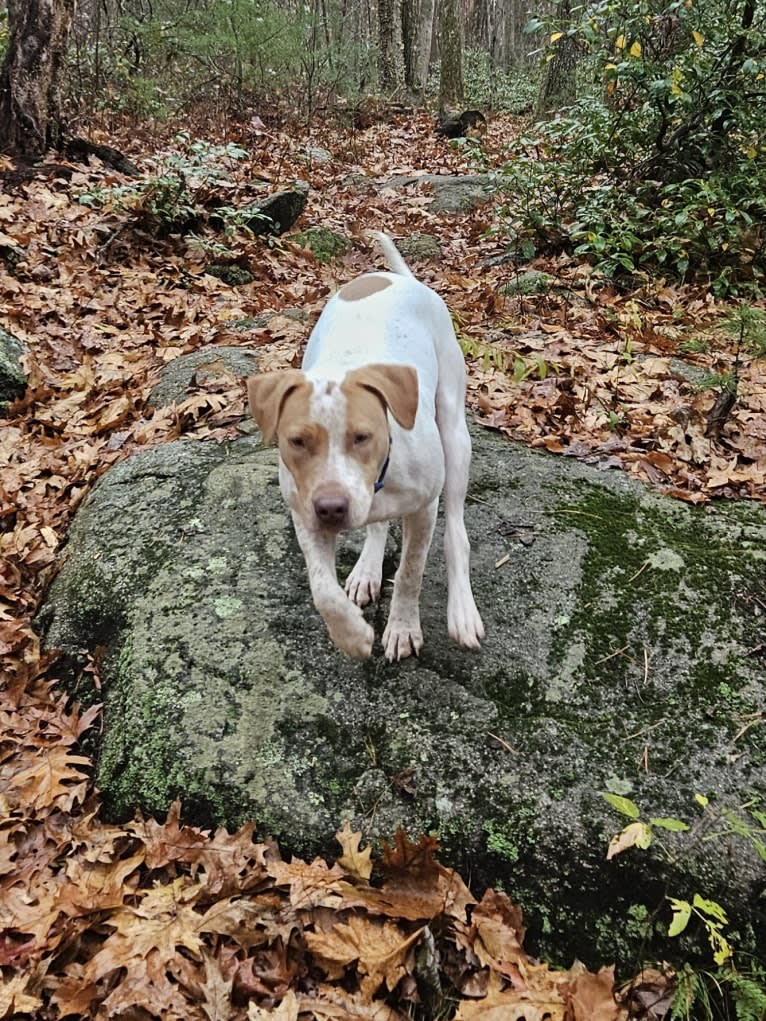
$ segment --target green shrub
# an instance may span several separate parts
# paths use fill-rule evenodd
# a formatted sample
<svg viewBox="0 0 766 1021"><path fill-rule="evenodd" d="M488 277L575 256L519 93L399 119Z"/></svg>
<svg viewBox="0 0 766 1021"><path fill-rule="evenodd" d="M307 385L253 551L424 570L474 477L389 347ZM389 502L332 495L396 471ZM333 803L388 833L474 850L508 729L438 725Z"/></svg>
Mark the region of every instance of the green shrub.
<svg viewBox="0 0 766 1021"><path fill-rule="evenodd" d="M234 143L219 145L192 138L187 131L176 136L176 148L166 153L155 162L152 174L124 185L105 188L98 187L80 192L77 198L80 204L101 208L117 214L128 214L133 225L154 236L163 237L174 232L186 233L198 227L217 194L217 186L229 178L228 168L233 162L248 159L248 152ZM225 227L243 227L237 218L237 211L225 207L217 210Z"/></svg>
<svg viewBox="0 0 766 1021"><path fill-rule="evenodd" d="M766 169L763 164L766 106L762 100L762 82L766 73L766 48L762 43L766 10L754 0L712 0L702 5L689 0L643 0L627 5L616 0L600 0L573 8L573 22L567 27L552 23L548 56L563 37L576 39L581 59L577 80L590 90L562 118L536 126L513 147L499 178L509 195L504 225L516 251L563 249L584 257L610 276L651 274L707 282L719 293L759 292L766 269ZM530 27L539 30L546 26L538 18Z"/></svg>
<svg viewBox="0 0 766 1021"><path fill-rule="evenodd" d="M502 227L513 250L524 260L536 252L568 251L586 258L608 276L654 274L676 279L706 280L717 293L736 293L760 288L766 267L766 169L744 154L737 164L705 176L665 182L627 177L622 172L628 158L621 134L613 135L613 117L606 105L590 99L577 104L569 117L535 126L528 136L515 141L496 181L509 198L502 214Z"/></svg>

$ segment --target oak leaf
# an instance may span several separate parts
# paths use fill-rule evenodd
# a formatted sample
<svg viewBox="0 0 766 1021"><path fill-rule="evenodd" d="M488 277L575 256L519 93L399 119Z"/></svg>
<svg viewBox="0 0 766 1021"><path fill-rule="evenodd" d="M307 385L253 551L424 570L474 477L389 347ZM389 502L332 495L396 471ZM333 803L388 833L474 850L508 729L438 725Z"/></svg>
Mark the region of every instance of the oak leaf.
<svg viewBox="0 0 766 1021"><path fill-rule="evenodd" d="M305 932L305 938L308 946L317 962L331 979L339 979L351 963L357 962L363 998L369 1001L380 986L384 983L391 991L407 971L405 964L406 957L423 932L422 928L408 935L404 933L400 927L389 921L380 921L352 915L348 922L336 925L328 932Z"/></svg>
<svg viewBox="0 0 766 1021"><path fill-rule="evenodd" d="M369 880L372 870L371 854L372 848L368 847L360 852L361 833L352 832L350 821L346 821L342 829L336 833L336 838L343 849L343 855L337 859L337 864L349 875L356 879L363 880Z"/></svg>

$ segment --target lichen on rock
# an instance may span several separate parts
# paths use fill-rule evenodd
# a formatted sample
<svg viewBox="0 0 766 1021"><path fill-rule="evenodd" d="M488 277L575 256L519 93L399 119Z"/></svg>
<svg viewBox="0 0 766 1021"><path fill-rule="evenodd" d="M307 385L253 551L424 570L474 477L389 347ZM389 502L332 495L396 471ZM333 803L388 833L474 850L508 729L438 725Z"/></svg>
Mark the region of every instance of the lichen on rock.
<svg viewBox="0 0 766 1021"><path fill-rule="evenodd" d="M332 645L310 599L304 566L278 487L276 454L251 435L228 444L177 441L139 454L110 469L86 500L71 529L66 556L39 618L48 644L65 650L71 683L77 683L79 650L107 647L103 668L104 733L98 755L98 780L109 816L125 819L138 808L160 814L179 796L188 820L200 824L234 826L255 818L261 833L279 837L286 852L333 854L333 832L347 818L377 844L402 824L410 834L437 833L446 859L477 886L500 885L526 909L533 946L553 959L566 960L570 944L590 962L613 956L616 931L624 959L635 952L668 881L679 897L698 891L725 904L747 948L763 943L762 862L734 837L692 846L669 867L654 848L605 861L607 839L623 825L597 791L619 788L653 816L693 817L697 791L726 806L766 788L766 741L762 728L742 725L764 709L762 646L766 519L763 509L748 504L691 508L660 496L624 475L527 450L491 433L474 432L473 479L465 516L473 547L473 582L488 634L480 653L460 651L446 636L446 579L439 528L429 559L421 602L425 646L420 658L388 665L378 650L363 664L345 658ZM394 528L385 564L383 601L366 612L379 637L384 627L398 542ZM352 566L363 537L355 532L341 539L338 560L341 578ZM651 926L643 952L662 954L665 943Z"/></svg>

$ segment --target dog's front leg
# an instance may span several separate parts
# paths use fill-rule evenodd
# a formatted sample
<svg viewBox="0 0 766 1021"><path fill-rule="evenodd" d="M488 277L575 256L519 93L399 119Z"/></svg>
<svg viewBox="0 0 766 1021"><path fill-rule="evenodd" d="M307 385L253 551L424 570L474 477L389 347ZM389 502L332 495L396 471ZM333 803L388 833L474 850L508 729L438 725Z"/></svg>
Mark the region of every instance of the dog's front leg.
<svg viewBox="0 0 766 1021"><path fill-rule="evenodd" d="M365 541L361 554L345 583L345 590L351 600L360 607L376 600L380 593L382 577L382 569L389 526L388 521L369 523L367 530Z"/></svg>
<svg viewBox="0 0 766 1021"><path fill-rule="evenodd" d="M419 609L419 601L424 569L436 522L438 503L438 498L419 511L404 517L402 531L403 537L401 561L396 574L388 622L383 637L384 656L390 661L403 659L412 654L418 655L423 643Z"/></svg>
<svg viewBox="0 0 766 1021"><path fill-rule="evenodd" d="M351 657L361 659L369 657L373 647L374 631L365 620L361 609L351 601L337 582L335 559L336 536L328 532L309 530L297 515L292 514L297 539L306 562L313 601L325 623L333 643L342 651Z"/></svg>

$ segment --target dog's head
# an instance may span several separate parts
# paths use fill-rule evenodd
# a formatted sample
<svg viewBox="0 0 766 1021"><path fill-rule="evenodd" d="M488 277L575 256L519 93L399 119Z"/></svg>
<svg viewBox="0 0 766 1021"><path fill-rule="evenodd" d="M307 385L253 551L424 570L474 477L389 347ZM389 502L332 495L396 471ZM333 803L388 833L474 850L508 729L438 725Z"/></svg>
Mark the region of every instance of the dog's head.
<svg viewBox="0 0 766 1021"><path fill-rule="evenodd" d="M340 381L312 377L298 369L255 375L248 380L249 407L267 443L276 436L282 461L294 483L290 506L310 528L337 531L364 525L369 517L376 484L388 457L390 442L389 412L396 423L408 431L414 427L418 404L418 382L415 368L396 364L374 364L350 371Z"/></svg>

